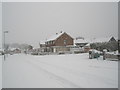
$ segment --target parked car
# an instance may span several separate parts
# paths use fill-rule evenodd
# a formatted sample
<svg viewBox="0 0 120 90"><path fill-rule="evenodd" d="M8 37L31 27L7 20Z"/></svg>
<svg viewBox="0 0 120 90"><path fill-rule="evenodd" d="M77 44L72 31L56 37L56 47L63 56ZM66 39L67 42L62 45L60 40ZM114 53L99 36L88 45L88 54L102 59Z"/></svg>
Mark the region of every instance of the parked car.
<svg viewBox="0 0 120 90"><path fill-rule="evenodd" d="M100 57L100 51L98 51L94 49L90 49L89 52L89 59L91 59Z"/></svg>

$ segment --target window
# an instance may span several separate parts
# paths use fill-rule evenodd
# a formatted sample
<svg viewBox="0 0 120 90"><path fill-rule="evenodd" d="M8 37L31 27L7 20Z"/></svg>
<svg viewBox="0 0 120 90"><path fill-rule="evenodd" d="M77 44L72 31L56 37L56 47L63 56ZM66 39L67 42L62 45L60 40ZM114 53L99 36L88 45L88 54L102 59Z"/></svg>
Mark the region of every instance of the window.
<svg viewBox="0 0 120 90"><path fill-rule="evenodd" d="M68 40L64 40L64 45L66 45L67 41Z"/></svg>
<svg viewBox="0 0 120 90"><path fill-rule="evenodd" d="M54 44L54 41L52 41L52 44Z"/></svg>

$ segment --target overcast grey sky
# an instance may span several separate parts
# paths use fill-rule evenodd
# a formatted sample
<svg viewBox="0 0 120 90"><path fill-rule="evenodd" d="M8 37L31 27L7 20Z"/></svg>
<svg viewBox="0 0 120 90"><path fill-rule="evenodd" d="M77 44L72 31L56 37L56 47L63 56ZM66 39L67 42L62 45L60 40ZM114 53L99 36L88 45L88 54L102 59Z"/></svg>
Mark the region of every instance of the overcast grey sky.
<svg viewBox="0 0 120 90"><path fill-rule="evenodd" d="M53 35L57 32L64 31L71 35L73 37L82 36L86 38L93 38L108 37L113 36L117 37L118 35L118 10L117 1L116 3L110 2L105 3L96 2L98 3L92 2L88 3L78 2L79 3L75 2L59 2L54 3L52 2L47 2L42 3L42 2L37 3L31 2L33 3L26 2L28 3L23 2L19 3L12 3L7 2L9 3L3 3L2 9L3 19L3 30L6 30L10 32L6 35L6 42L9 43L27 43L35 46L38 45L39 42L44 40L48 38L52 35Z"/></svg>
<svg viewBox="0 0 120 90"><path fill-rule="evenodd" d="M0 3L0 50L2 47L2 3Z"/></svg>

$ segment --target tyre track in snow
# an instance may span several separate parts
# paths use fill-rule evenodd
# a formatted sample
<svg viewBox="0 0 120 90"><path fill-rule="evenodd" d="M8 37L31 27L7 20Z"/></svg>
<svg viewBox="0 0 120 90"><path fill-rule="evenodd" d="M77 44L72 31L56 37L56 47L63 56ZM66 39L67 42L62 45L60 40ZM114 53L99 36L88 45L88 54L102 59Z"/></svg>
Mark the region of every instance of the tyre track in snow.
<svg viewBox="0 0 120 90"><path fill-rule="evenodd" d="M106 83L112 85L113 83L111 82L116 82L114 80L106 78L104 78L101 76L97 76L93 74L89 74L84 72L79 73L81 72L76 72L70 69L63 67L62 67L52 64L46 62L40 61L38 62L39 61L35 61L34 60L34 64L36 62L37 64L40 63L38 64L43 64L48 66L49 65L51 67L55 67L55 68L63 70L63 71L71 74L80 76L84 76L84 78L89 78L87 79L93 78L94 78L94 80L97 80L97 78L102 78L98 81L101 82L103 82L103 80L105 84ZM31 63L33 63L33 62L32 60ZM80 85L79 87L81 87ZM38 66L39 66L40 65L38 65ZM45 70L46 70L46 69L45 68ZM105 80L104 81L104 79L105 79ZM93 79L92 79L92 80L93 80Z"/></svg>
<svg viewBox="0 0 120 90"><path fill-rule="evenodd" d="M39 65L38 64L33 62L33 61L28 60L24 60L31 65L40 72L42 71L44 73L49 77L52 79L53 79L58 82L62 87L63 85L63 88L81 88L81 87L68 80L53 73L43 68Z"/></svg>
<svg viewBox="0 0 120 90"><path fill-rule="evenodd" d="M90 80L90 79L93 80L94 77L94 80L98 80L96 79L100 78L99 81L99 82L103 83L102 82L106 84L113 85L114 86L112 82L117 82L112 79L106 78L108 77L104 78L103 76L98 76L94 74L90 74L85 72L81 72L74 70L74 71L71 69L67 69L69 68L62 67L52 64L45 62L41 62L41 61L38 63L43 63L44 65L48 65L52 67L54 67L60 69L61 69L65 72L72 74L76 76L81 76ZM36 62L37 62L37 61L36 60ZM91 78L92 78L92 79L91 79Z"/></svg>

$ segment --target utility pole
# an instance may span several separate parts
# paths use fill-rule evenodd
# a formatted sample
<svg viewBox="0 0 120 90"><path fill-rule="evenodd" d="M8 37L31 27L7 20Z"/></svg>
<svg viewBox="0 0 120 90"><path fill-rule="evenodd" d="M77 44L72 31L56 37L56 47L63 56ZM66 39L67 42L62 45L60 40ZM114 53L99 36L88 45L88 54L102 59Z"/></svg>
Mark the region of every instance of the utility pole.
<svg viewBox="0 0 120 90"><path fill-rule="evenodd" d="M3 32L4 38L3 37L4 41L3 43L4 43L3 47L4 45L4 61L5 59L5 50L6 52L5 47L5 34L9 32L7 31L5 31Z"/></svg>
<svg viewBox="0 0 120 90"><path fill-rule="evenodd" d="M120 60L120 40L118 40L118 60Z"/></svg>

